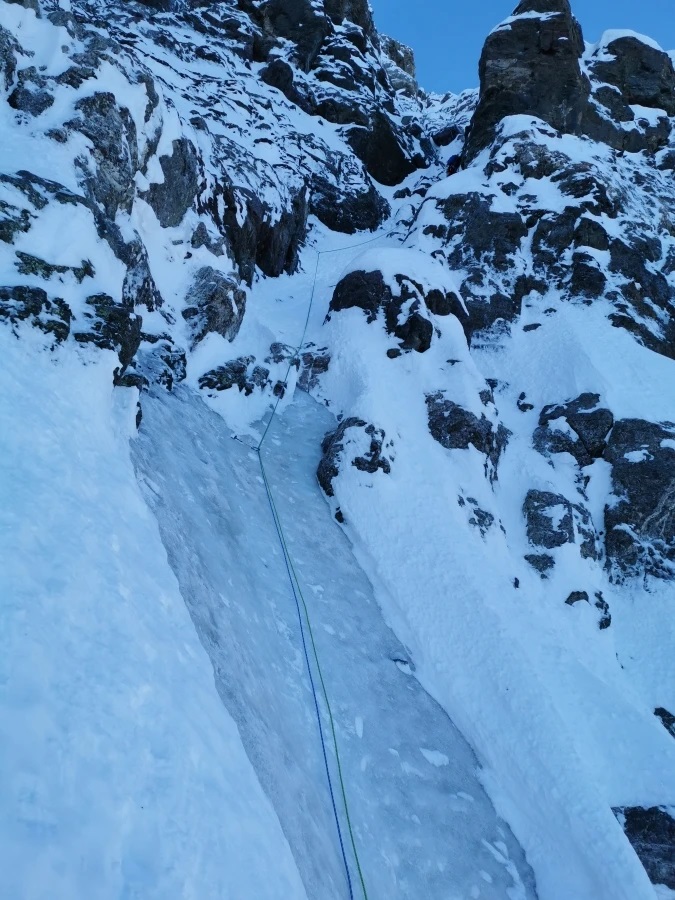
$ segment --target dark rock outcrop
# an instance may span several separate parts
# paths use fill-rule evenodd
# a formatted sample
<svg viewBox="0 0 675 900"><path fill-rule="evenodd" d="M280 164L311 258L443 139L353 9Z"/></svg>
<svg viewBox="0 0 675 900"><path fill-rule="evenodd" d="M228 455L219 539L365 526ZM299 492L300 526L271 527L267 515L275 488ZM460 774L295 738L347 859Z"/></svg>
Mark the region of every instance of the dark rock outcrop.
<svg viewBox="0 0 675 900"><path fill-rule="evenodd" d="M390 81L394 89L412 97L416 96L419 89L416 77L416 69L413 51L405 45L387 36L380 36L381 49L385 55L385 67Z"/></svg>
<svg viewBox="0 0 675 900"><path fill-rule="evenodd" d="M355 153L364 163L368 171L376 181L388 186L397 185L413 172L424 165L424 159L418 154L411 155L406 151L405 142L391 118L379 110L374 110L371 114L366 127L355 126L347 130L346 138Z"/></svg>
<svg viewBox="0 0 675 900"><path fill-rule="evenodd" d="M141 239L137 237L119 249L120 256L127 266L122 289L122 299L125 304L131 306L141 305L152 311L162 306L163 299L156 285L150 269L147 251Z"/></svg>
<svg viewBox="0 0 675 900"><path fill-rule="evenodd" d="M81 343L91 343L100 348L116 351L120 362L120 367L115 370L113 381L118 382L133 359L140 345L142 321L141 317L134 312L132 307L118 303L107 294L98 294L88 297L86 303L88 308L82 319L76 320L72 329L75 340Z"/></svg>
<svg viewBox="0 0 675 900"><path fill-rule="evenodd" d="M309 343L307 350L301 354L300 361L300 374L298 380L298 387L306 392L310 392L318 385L321 375L327 371L330 363L330 356L326 347L314 349L314 345Z"/></svg>
<svg viewBox="0 0 675 900"><path fill-rule="evenodd" d="M529 490L523 506L523 511L526 522L528 539L533 545L551 549L575 542L574 525L572 504L563 497L549 492Z"/></svg>
<svg viewBox="0 0 675 900"><path fill-rule="evenodd" d="M654 710L654 714L659 718L668 732L675 738L675 716L666 709L662 707L659 707Z"/></svg>
<svg viewBox="0 0 675 900"><path fill-rule="evenodd" d="M262 391L269 383L269 369L255 364L255 357L251 356L240 357L204 374L199 380L199 385L201 389L219 391L228 390L236 386L245 396L249 396L257 389Z"/></svg>
<svg viewBox="0 0 675 900"><path fill-rule="evenodd" d="M599 630L604 630L611 626L611 615L609 609L609 605L600 591L595 593L594 605L600 612L600 617L598 623ZM577 602L585 602L590 603L589 594L585 591L572 591L564 603L573 607Z"/></svg>
<svg viewBox="0 0 675 900"><path fill-rule="evenodd" d="M162 227L173 227L179 225L185 214L192 206L198 192L199 184L199 169L198 156L191 142L184 138L172 141L172 155L159 157L159 161L164 177L163 183L153 183L143 197L153 209Z"/></svg>
<svg viewBox="0 0 675 900"><path fill-rule="evenodd" d="M218 333L230 341L236 337L244 316L246 304L246 293L239 286L235 279L207 266L198 270L188 295L189 306L183 311L183 316L190 326L192 349L210 333Z"/></svg>
<svg viewBox="0 0 675 900"><path fill-rule="evenodd" d="M373 474L380 470L386 474L391 473L391 459L384 452L384 448L391 448L391 442L386 442L386 436L384 431L356 417L350 417L343 420L335 431L326 435L322 443L322 457L317 470L317 477L320 485L328 497L334 497L333 481L338 475L345 460L345 456L352 456L350 463L361 471Z"/></svg>
<svg viewBox="0 0 675 900"><path fill-rule="evenodd" d="M580 466L590 465L594 460L602 457L606 444L606 440L614 422L614 417L610 410L600 406L600 395L585 392L574 400L558 405L547 406L542 411L539 418L539 425L534 434L533 441L536 450L545 454L566 452L574 456ZM565 431L554 427L555 420L565 420Z"/></svg>
<svg viewBox="0 0 675 900"><path fill-rule="evenodd" d="M607 556L615 579L625 575L639 576L646 573L663 578L672 578L675 573L675 424L657 424L635 419L619 420L611 431L604 457L612 466L612 482L617 501L607 506L605 514Z"/></svg>
<svg viewBox="0 0 675 900"><path fill-rule="evenodd" d="M198 199L198 212L208 214L216 226L226 237L233 256L237 263L241 277L250 285L257 265L267 276L276 277L284 272L293 273L297 267L300 247L306 235L308 208L307 191L303 189L294 195L285 209L276 216L253 191L227 181L216 184L209 195L201 195Z"/></svg>
<svg viewBox="0 0 675 900"><path fill-rule="evenodd" d="M436 290L425 293L421 286L403 275L396 275L395 280L399 289L398 295L394 293L380 271L358 271L347 274L336 286L329 308L329 314L354 307L361 308L371 324L382 313L387 331L398 339L400 350L424 352L430 348L434 330L427 301L429 296L431 304L444 311L459 308L459 300L453 295Z"/></svg>
<svg viewBox="0 0 675 900"><path fill-rule="evenodd" d="M625 833L646 871L652 883L665 885L675 891L675 807L654 807L650 808L632 807L613 809L624 829Z"/></svg>
<svg viewBox="0 0 675 900"><path fill-rule="evenodd" d="M622 102L627 106L634 105L663 110L670 116L675 116L675 69L669 55L634 36L619 36L603 47L602 59L590 61L591 73L600 81L615 87L620 94Z"/></svg>
<svg viewBox="0 0 675 900"><path fill-rule="evenodd" d="M599 554L596 543L596 535L590 514L581 504L573 504L563 496L545 491L529 490L523 505L523 510L529 542L534 546L550 550L569 544L578 544L582 558L598 559Z"/></svg>
<svg viewBox="0 0 675 900"><path fill-rule="evenodd" d="M636 37L618 36L588 61L593 84L579 65L584 49L581 29L572 15L568 0L523 0L510 18L492 32L485 43L479 69L481 83L479 103L472 121L464 155L469 161L492 142L499 122L509 115L534 115L560 132L587 136L622 151L655 153L668 144L672 126L667 117L675 115L675 71L668 55ZM665 111L659 119L637 117L631 106L640 106Z"/></svg>
<svg viewBox="0 0 675 900"><path fill-rule="evenodd" d="M432 437L447 449L467 449L472 446L486 456L486 472L491 463L491 477L495 479L499 459L508 442L509 432L501 423L497 425L483 414L479 417L448 399L442 390L426 396L429 428Z"/></svg>
<svg viewBox="0 0 675 900"><path fill-rule="evenodd" d="M331 30L331 23L327 16L318 10L316 5L309 0L268 0L262 6L264 28L268 33L289 41L294 45L296 60L301 69L307 72L316 60L323 42Z"/></svg>
<svg viewBox="0 0 675 900"><path fill-rule="evenodd" d="M526 554L524 558L540 575L542 579L548 578L548 574L555 566L555 559L549 554Z"/></svg>
<svg viewBox="0 0 675 900"><path fill-rule="evenodd" d="M491 142L497 125L506 116L520 114L535 115L562 132L579 133L590 92L590 85L580 66L584 45L581 29L572 14L568 0L523 0L514 11L514 17L493 31L486 41L479 64L480 86L479 103L472 121L465 151L465 159L470 160Z"/></svg>
<svg viewBox="0 0 675 900"><path fill-rule="evenodd" d="M372 231L379 227L391 211L389 204L378 192L373 184L369 183L359 190L344 191L339 171L335 170L331 179L322 173L315 173L311 184L310 209L322 223L332 230L350 234L364 230Z"/></svg>
<svg viewBox="0 0 675 900"><path fill-rule="evenodd" d="M10 107L18 111L26 113L32 116L39 116L53 105L54 97L46 88L47 82L46 78L38 73L34 66L20 71L18 75L18 84L9 96L7 101Z"/></svg>
<svg viewBox="0 0 675 900"><path fill-rule="evenodd" d="M17 66L16 55L19 50L19 46L16 40L8 30L0 25L0 84L5 90L9 89L13 81Z"/></svg>
<svg viewBox="0 0 675 900"><path fill-rule="evenodd" d="M158 384L171 391L176 383L182 382L186 378L187 370L187 360L185 351L175 347L174 343L169 335L153 335L142 333L142 342L132 364L121 379L122 383L128 382L140 388L144 388L151 384Z"/></svg>
<svg viewBox="0 0 675 900"><path fill-rule="evenodd" d="M66 127L80 132L91 141L91 154L89 158L80 157L78 161L83 188L88 197L100 205L108 218L114 221L117 211L131 212L135 191L134 177L138 169L139 162L136 129L132 116L126 108L119 106L113 94L100 92L76 102L75 108L80 115L67 123Z"/></svg>
<svg viewBox="0 0 675 900"><path fill-rule="evenodd" d="M62 342L68 338L73 314L66 302L60 298L50 299L45 291L40 288L24 286L14 286L12 287L0 287L0 322L6 321L14 325L23 321L27 321L47 334L53 335L56 342Z"/></svg>

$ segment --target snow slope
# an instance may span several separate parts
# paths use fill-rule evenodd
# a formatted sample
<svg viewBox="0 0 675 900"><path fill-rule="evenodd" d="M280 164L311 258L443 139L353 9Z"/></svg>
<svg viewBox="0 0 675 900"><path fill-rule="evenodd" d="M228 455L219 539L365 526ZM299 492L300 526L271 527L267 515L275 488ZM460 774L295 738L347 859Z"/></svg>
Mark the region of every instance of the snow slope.
<svg viewBox="0 0 675 900"><path fill-rule="evenodd" d="M0 590L0 858L3 897L30 900L60 898L303 898L307 896L279 821L254 772L235 725L217 695L209 662L192 626L153 517L141 495L130 460L128 442L135 427L135 391L111 388L112 354L82 355L69 348L53 355L29 328L19 341L3 328L0 392L4 399L0 421L0 454L3 468L0 522L3 550Z"/></svg>

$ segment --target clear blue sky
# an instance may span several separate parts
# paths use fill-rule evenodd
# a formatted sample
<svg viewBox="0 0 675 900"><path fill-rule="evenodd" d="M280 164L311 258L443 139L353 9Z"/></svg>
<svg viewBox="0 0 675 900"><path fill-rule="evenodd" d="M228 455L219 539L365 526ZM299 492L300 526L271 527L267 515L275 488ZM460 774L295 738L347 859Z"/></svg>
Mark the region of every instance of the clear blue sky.
<svg viewBox="0 0 675 900"><path fill-rule="evenodd" d="M456 92L478 85L478 62L485 38L495 25L511 14L519 0L370 0L378 29L412 47L415 51L419 84L427 90L441 93L450 90ZM612 28L630 29L649 35L667 50L675 49L675 0L572 0L573 11L581 23L586 41L596 42L604 30Z"/></svg>

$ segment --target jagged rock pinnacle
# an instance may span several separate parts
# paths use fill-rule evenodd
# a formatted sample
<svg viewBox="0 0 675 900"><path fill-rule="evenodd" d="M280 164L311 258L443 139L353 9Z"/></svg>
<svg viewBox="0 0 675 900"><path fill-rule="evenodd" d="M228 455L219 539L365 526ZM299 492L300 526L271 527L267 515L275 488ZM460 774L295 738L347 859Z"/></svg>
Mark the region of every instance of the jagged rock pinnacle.
<svg viewBox="0 0 675 900"><path fill-rule="evenodd" d="M467 158L472 158L491 141L495 127L506 115L529 114L539 117L563 132L579 132L590 91L588 80L581 70L579 60L584 48L581 28L572 14L568 0L523 0L512 16L500 25L488 36L480 60L480 100L472 124L466 151Z"/></svg>

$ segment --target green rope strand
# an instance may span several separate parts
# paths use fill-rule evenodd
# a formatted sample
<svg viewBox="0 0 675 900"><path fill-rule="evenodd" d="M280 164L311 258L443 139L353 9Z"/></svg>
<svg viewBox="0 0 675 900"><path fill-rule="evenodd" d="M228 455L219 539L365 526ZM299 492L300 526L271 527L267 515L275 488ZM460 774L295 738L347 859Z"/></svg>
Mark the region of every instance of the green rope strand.
<svg viewBox="0 0 675 900"><path fill-rule="evenodd" d="M333 744L335 753L340 788L350 840L363 893L364 900L368 900L368 894L358 852L349 809L338 744L334 719L320 663L308 609L296 571L288 547L285 535L264 466L262 455L258 449L261 471L266 489L269 497L284 553L288 561L301 601L314 658L329 719Z"/></svg>

